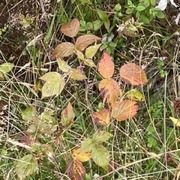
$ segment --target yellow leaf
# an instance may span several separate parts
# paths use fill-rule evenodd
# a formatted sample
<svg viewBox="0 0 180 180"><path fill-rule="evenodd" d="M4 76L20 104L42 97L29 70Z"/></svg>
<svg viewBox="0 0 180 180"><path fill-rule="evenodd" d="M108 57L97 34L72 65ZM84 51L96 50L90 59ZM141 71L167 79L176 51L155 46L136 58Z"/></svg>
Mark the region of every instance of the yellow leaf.
<svg viewBox="0 0 180 180"><path fill-rule="evenodd" d="M77 50L76 49L76 54L77 56L80 60L84 60L84 55L81 51Z"/></svg>
<svg viewBox="0 0 180 180"><path fill-rule="evenodd" d="M180 127L180 119L178 119L173 117L169 117L172 122L173 122L175 126Z"/></svg>
<svg viewBox="0 0 180 180"><path fill-rule="evenodd" d="M89 161L89 160L91 157L91 152L84 152L80 149L82 148L75 148L74 150L73 148L72 155L75 160L80 160L78 161L84 162Z"/></svg>
<svg viewBox="0 0 180 180"><path fill-rule="evenodd" d="M74 80L81 80L79 81L84 80L88 78L77 69L73 68L72 68L70 72L69 77Z"/></svg>
<svg viewBox="0 0 180 180"><path fill-rule="evenodd" d="M58 66L61 71L65 73L69 72L71 69L71 68L66 62L59 58L57 60Z"/></svg>
<svg viewBox="0 0 180 180"><path fill-rule="evenodd" d="M42 99L48 97L56 95L57 96L61 93L64 88L65 84L65 80L64 79L59 73L55 72L49 72L40 77L41 80L45 81L45 83L42 88Z"/></svg>
<svg viewBox="0 0 180 180"><path fill-rule="evenodd" d="M92 60L91 59L87 59L85 58L83 53L81 51L77 50L76 49L76 54L78 58L82 61L83 61L84 64L90 67L96 67L96 66Z"/></svg>
<svg viewBox="0 0 180 180"><path fill-rule="evenodd" d="M94 56L98 50L100 48L101 44L96 44L98 45L93 45L88 47L85 52L85 54L86 58L90 58L90 59L94 57Z"/></svg>

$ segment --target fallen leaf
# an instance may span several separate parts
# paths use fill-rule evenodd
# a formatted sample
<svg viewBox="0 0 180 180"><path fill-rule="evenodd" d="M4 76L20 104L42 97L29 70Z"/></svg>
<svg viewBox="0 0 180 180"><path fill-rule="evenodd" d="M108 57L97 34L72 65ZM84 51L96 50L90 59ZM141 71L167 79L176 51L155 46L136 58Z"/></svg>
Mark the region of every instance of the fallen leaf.
<svg viewBox="0 0 180 180"><path fill-rule="evenodd" d="M114 106L112 110L112 117L119 121L123 121L133 117L137 114L138 108L138 106L135 101L127 100L123 100L125 101L117 101Z"/></svg>
<svg viewBox="0 0 180 180"><path fill-rule="evenodd" d="M56 46L56 47L52 53L52 57L53 59L56 58L60 58L67 57L71 55L75 52L75 48L74 44L73 44L69 42L64 42L60 44Z"/></svg>
<svg viewBox="0 0 180 180"><path fill-rule="evenodd" d="M71 67L63 60L59 58L57 58L57 60L58 66L61 71L65 73L68 73L71 69Z"/></svg>
<svg viewBox="0 0 180 180"><path fill-rule="evenodd" d="M136 89L130 89L132 90L128 91L126 95L128 99L136 101L145 101L145 99L142 93Z"/></svg>
<svg viewBox="0 0 180 180"><path fill-rule="evenodd" d="M75 160L71 162L70 163L67 168L66 171L66 172L68 176L71 180L84 180L84 179L86 172L86 171L81 161L77 160Z"/></svg>
<svg viewBox="0 0 180 180"><path fill-rule="evenodd" d="M143 69L139 66L133 63L129 63L124 65L120 68L120 75L123 81L132 85L137 85L135 86L143 85L147 83L147 78L146 74Z"/></svg>
<svg viewBox="0 0 180 180"><path fill-rule="evenodd" d="M62 126L67 127L74 121L75 115L73 108L70 102L69 102L66 108L62 111L61 116L61 122Z"/></svg>
<svg viewBox="0 0 180 180"><path fill-rule="evenodd" d="M78 80L81 81L86 79L88 78L77 69L73 68L72 68L69 74L69 77L74 80Z"/></svg>
<svg viewBox="0 0 180 180"><path fill-rule="evenodd" d="M90 59L88 58L92 59L94 57L101 45L102 44L96 44L98 45L93 45L88 47L85 52L86 59L87 58Z"/></svg>
<svg viewBox="0 0 180 180"><path fill-rule="evenodd" d="M45 74L39 79L46 81L45 82L45 83L42 88L42 99L48 97L56 95L57 96L61 93L64 88L65 84L65 80L63 78L59 73L55 72L49 72Z"/></svg>
<svg viewBox="0 0 180 180"><path fill-rule="evenodd" d="M104 77L102 78L107 78L107 79L112 77L114 73L114 63L111 58L109 54L108 53L104 51L102 55L102 57L98 64L98 69L99 73Z"/></svg>
<svg viewBox="0 0 180 180"><path fill-rule="evenodd" d="M80 25L79 20L75 18L76 19L74 19L70 22L62 25L60 29L60 31L64 34L69 37L75 37L79 31Z"/></svg>
<svg viewBox="0 0 180 180"><path fill-rule="evenodd" d="M101 111L93 113L92 116L92 118L98 123L96 124L103 125L104 126L109 124L110 122L110 111L109 110L104 108L104 109L101 110Z"/></svg>
<svg viewBox="0 0 180 180"><path fill-rule="evenodd" d="M84 152L80 149L82 148L76 148L74 149L73 149L72 153L73 159L75 159L76 161L76 159L82 162L85 162L90 160L91 156L91 152Z"/></svg>
<svg viewBox="0 0 180 180"><path fill-rule="evenodd" d="M169 117L172 122L173 122L175 126L180 127L180 119L178 119L173 117Z"/></svg>
<svg viewBox="0 0 180 180"><path fill-rule="evenodd" d="M111 79L103 79L99 84L99 90L103 98L103 102L107 102L107 103L112 105L110 106L113 106L117 99L120 94L122 94L122 92L118 84L114 79L110 78Z"/></svg>
<svg viewBox="0 0 180 180"><path fill-rule="evenodd" d="M86 34L88 35L83 35L77 38L75 45L77 50L82 51L85 49L91 44L100 40L100 38L94 35L90 35Z"/></svg>

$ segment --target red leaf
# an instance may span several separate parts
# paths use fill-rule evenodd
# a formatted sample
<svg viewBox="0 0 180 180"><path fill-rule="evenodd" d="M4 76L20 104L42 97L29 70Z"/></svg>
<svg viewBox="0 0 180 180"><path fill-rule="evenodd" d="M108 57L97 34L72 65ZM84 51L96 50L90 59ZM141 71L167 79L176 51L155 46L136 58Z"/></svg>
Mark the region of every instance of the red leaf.
<svg viewBox="0 0 180 180"><path fill-rule="evenodd" d="M143 85L147 83L147 78L145 73L143 69L139 66L133 63L129 63L124 65L120 68L120 75L122 79L123 80L127 83L131 84L132 85L137 85L135 86Z"/></svg>
<svg viewBox="0 0 180 180"><path fill-rule="evenodd" d="M112 117L119 121L123 121L133 117L137 114L138 108L138 104L137 106L135 101L127 100L123 100L125 101L117 101L114 106L112 110Z"/></svg>
<svg viewBox="0 0 180 180"><path fill-rule="evenodd" d="M75 160L71 162L70 163L68 166L67 171L66 169L67 174L71 180L84 180L84 178L86 171L84 167L83 166L82 162L78 160Z"/></svg>
<svg viewBox="0 0 180 180"><path fill-rule="evenodd" d="M101 125L105 126L103 125L108 125L110 122L110 111L107 109L103 109L99 112L96 112L92 114L93 119L97 122L97 124Z"/></svg>
<svg viewBox="0 0 180 180"><path fill-rule="evenodd" d="M103 102L107 102L107 103L111 104L112 107L117 100L118 96L122 93L120 88L119 87L118 83L113 79L111 78L109 79L103 79L99 84L99 92L100 90L102 97L103 95Z"/></svg>
<svg viewBox="0 0 180 180"><path fill-rule="evenodd" d="M62 111L61 116L61 124L65 127L69 126L73 121L75 117L75 114L72 106L70 102L69 102L66 108Z"/></svg>
<svg viewBox="0 0 180 180"><path fill-rule="evenodd" d="M107 79L112 77L114 73L114 63L111 58L109 54L108 53L104 51L102 55L102 57L98 64L98 70L101 75L105 78L107 78Z"/></svg>
<svg viewBox="0 0 180 180"><path fill-rule="evenodd" d="M67 57L73 54L75 50L75 48L74 44L73 44L69 42L64 42L60 44L56 46L56 47L52 53L52 58L58 58Z"/></svg>
<svg viewBox="0 0 180 180"><path fill-rule="evenodd" d="M60 29L61 32L67 36L71 37L75 37L79 31L80 25L79 20L75 18L76 19L74 19L70 22L62 25Z"/></svg>
<svg viewBox="0 0 180 180"><path fill-rule="evenodd" d="M79 37L78 37L76 41L75 45L77 49L77 50L82 51L85 49L91 44L95 42L100 40L100 38L94 35L84 35Z"/></svg>

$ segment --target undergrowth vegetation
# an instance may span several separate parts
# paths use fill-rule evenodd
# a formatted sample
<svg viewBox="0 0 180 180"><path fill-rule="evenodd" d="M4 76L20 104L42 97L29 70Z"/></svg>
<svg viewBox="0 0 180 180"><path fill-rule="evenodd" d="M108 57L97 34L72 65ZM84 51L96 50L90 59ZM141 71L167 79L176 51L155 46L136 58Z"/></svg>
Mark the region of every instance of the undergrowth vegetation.
<svg viewBox="0 0 180 180"><path fill-rule="evenodd" d="M180 176L180 71L180 30L179 23L180 15L178 2L163 0L121 0L73 0L63 1L59 0L19 1L13 0L9 2L5 1L0 4L0 98L0 179L12 180L17 179L24 180L41 179L106 180L154 179L161 180L178 180Z"/></svg>

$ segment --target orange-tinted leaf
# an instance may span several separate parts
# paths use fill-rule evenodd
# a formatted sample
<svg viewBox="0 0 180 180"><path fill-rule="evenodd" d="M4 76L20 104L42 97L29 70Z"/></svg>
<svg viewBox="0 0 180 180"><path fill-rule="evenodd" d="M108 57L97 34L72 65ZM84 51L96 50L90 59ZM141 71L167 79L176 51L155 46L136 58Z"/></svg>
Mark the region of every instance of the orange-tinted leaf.
<svg viewBox="0 0 180 180"><path fill-rule="evenodd" d="M133 117L135 116L138 110L138 106L135 101L127 100L123 100L125 101L117 101L114 106L112 110L112 117L119 121L123 121Z"/></svg>
<svg viewBox="0 0 180 180"><path fill-rule="evenodd" d="M120 68L120 75L123 80L127 83L131 84L132 85L137 85L137 86L146 84L147 83L147 79L146 74L143 69L139 66L133 63L129 63L124 65Z"/></svg>
<svg viewBox="0 0 180 180"><path fill-rule="evenodd" d="M69 102L66 108L62 111L61 116L61 124L65 127L69 126L73 121L75 117L75 114L72 106L70 102Z"/></svg>
<svg viewBox="0 0 180 180"><path fill-rule="evenodd" d="M78 160L75 160L71 162L70 163L67 168L66 173L67 171L67 174L71 180L84 180L84 178L86 171L84 167L83 166L82 162Z"/></svg>
<svg viewBox="0 0 180 180"><path fill-rule="evenodd" d="M72 68L70 72L69 77L74 80L79 80L79 81L87 79L88 78L77 69L73 68Z"/></svg>
<svg viewBox="0 0 180 180"><path fill-rule="evenodd" d="M74 19L70 22L62 25L60 29L61 32L67 36L71 37L75 37L79 31L80 25L79 20L75 18L76 19Z"/></svg>
<svg viewBox="0 0 180 180"><path fill-rule="evenodd" d="M58 58L67 57L73 54L75 50L75 48L74 44L73 44L69 42L64 42L60 44L56 46L56 47L52 53L52 58Z"/></svg>
<svg viewBox="0 0 180 180"><path fill-rule="evenodd" d="M118 97L121 93L121 89L120 89L118 84L114 79L110 78L111 79L103 79L99 84L99 92L100 90L102 97L103 95L103 102L107 102L108 103L112 105L110 106L113 106Z"/></svg>
<svg viewBox="0 0 180 180"><path fill-rule="evenodd" d="M90 160L91 156L91 152L84 152L80 149L82 148L75 148L74 150L73 148L72 155L73 157L76 161L76 159L82 162L85 162Z"/></svg>
<svg viewBox="0 0 180 180"><path fill-rule="evenodd" d="M83 35L79 37L78 37L76 41L75 45L77 49L78 50L83 51L85 49L91 44L95 42L100 40L100 38L94 35Z"/></svg>
<svg viewBox="0 0 180 180"><path fill-rule="evenodd" d="M108 125L110 122L110 111L109 110L104 108L104 109L101 110L101 111L93 113L92 115L93 119L98 123L96 124L103 125Z"/></svg>
<svg viewBox="0 0 180 180"><path fill-rule="evenodd" d="M109 54L108 53L104 51L102 55L102 57L98 64L98 70L101 75L105 78L111 78L113 76L114 72L114 63L111 58Z"/></svg>

